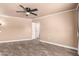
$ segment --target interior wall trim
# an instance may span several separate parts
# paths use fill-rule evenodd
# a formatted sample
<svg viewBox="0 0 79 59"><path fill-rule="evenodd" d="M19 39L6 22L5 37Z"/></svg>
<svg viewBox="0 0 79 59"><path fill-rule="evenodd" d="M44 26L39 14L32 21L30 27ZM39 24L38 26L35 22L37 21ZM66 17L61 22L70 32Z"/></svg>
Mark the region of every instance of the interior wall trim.
<svg viewBox="0 0 79 59"><path fill-rule="evenodd" d="M6 15L0 14L0 17L10 17L15 18L26 19L33 19L31 18L25 18L13 16Z"/></svg>
<svg viewBox="0 0 79 59"><path fill-rule="evenodd" d="M63 11L50 14L46 15L40 17L34 18L34 22L35 20L39 20L39 19L51 16L60 14L72 11L77 11L77 9L70 9L72 10L67 10Z"/></svg>
<svg viewBox="0 0 79 59"><path fill-rule="evenodd" d="M40 40L40 42L42 42L54 45L66 48L76 50L78 50L78 48L76 48L64 45L56 43L47 42L47 41Z"/></svg>
<svg viewBox="0 0 79 59"><path fill-rule="evenodd" d="M0 43L5 43L14 42L23 41L34 40L32 39L20 39L16 40L12 40L4 41L0 41Z"/></svg>

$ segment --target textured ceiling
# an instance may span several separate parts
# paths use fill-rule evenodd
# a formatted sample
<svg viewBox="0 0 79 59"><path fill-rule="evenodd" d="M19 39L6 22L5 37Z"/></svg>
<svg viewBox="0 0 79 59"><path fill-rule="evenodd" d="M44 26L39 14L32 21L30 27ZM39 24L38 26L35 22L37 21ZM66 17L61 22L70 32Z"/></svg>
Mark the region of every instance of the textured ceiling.
<svg viewBox="0 0 79 59"><path fill-rule="evenodd" d="M30 18L35 18L39 17L53 13L62 11L67 10L73 9L77 7L77 3L0 3L0 15L5 15L17 17ZM36 8L40 11L34 12L38 14L38 16L31 15L27 16L26 17L24 13L17 13L16 11L20 10L24 10L20 7L19 8L19 4L23 5L25 7Z"/></svg>

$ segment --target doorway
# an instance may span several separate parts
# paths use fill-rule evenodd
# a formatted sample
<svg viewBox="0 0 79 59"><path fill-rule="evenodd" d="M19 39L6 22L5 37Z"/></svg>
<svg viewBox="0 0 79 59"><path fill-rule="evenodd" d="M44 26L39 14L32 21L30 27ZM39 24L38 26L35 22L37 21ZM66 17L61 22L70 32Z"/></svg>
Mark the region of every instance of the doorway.
<svg viewBox="0 0 79 59"><path fill-rule="evenodd" d="M32 39L38 39L40 35L40 22L32 22Z"/></svg>

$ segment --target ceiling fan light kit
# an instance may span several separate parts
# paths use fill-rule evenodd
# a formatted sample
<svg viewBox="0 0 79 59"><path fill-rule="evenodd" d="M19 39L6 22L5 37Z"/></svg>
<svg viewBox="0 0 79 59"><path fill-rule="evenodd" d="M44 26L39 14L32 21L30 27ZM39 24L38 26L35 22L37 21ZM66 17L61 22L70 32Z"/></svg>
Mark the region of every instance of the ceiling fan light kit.
<svg viewBox="0 0 79 59"><path fill-rule="evenodd" d="M27 12L25 13L28 15L31 13Z"/></svg>
<svg viewBox="0 0 79 59"><path fill-rule="evenodd" d="M15 11L18 13L25 13L27 17L30 13L31 14L35 16L37 16L37 14L33 12L38 11L38 9L37 8L33 9L32 9L28 7L23 7L22 5L18 5L24 10L22 11Z"/></svg>

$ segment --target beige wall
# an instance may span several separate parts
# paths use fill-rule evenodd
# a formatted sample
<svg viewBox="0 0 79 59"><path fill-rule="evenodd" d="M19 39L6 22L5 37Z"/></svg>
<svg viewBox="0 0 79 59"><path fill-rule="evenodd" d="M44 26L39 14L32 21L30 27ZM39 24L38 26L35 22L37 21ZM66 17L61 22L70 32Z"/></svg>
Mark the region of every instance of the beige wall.
<svg viewBox="0 0 79 59"><path fill-rule="evenodd" d="M32 37L32 30L31 32L32 24L32 20L31 19L27 19L26 17L26 19L14 17L8 17L0 16L0 24L3 24L1 25L0 26L0 41L4 41L13 40L18 40L22 39L20 40L25 39L31 39Z"/></svg>
<svg viewBox="0 0 79 59"><path fill-rule="evenodd" d="M67 46L73 47L77 47L77 39L76 35L77 37L76 32L76 19L77 21L76 16L76 12L75 11L71 12L68 12L60 14L53 15L46 17L43 18L43 17L39 19L36 19L40 21L40 29L41 27L40 32L40 40L41 40L54 43L61 44Z"/></svg>

